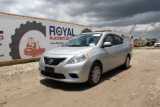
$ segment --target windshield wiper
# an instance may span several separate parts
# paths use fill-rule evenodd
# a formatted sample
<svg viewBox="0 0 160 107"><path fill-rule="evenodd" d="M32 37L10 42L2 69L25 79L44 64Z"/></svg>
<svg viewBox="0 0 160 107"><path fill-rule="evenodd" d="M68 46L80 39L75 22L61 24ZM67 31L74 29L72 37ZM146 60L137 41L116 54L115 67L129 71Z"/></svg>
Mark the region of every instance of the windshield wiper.
<svg viewBox="0 0 160 107"><path fill-rule="evenodd" d="M81 45L68 45L68 47L81 47Z"/></svg>

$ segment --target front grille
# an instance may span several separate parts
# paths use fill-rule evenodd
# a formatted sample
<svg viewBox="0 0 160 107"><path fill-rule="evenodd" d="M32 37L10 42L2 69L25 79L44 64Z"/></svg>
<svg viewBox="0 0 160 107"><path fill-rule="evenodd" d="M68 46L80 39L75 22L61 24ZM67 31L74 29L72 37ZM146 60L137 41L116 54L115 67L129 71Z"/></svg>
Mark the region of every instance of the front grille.
<svg viewBox="0 0 160 107"><path fill-rule="evenodd" d="M52 65L57 65L66 59L67 58L52 58L44 57L44 60L45 64Z"/></svg>
<svg viewBox="0 0 160 107"><path fill-rule="evenodd" d="M65 79L65 76L62 74L51 72L53 73L45 71L41 71L41 74L45 76L59 79Z"/></svg>

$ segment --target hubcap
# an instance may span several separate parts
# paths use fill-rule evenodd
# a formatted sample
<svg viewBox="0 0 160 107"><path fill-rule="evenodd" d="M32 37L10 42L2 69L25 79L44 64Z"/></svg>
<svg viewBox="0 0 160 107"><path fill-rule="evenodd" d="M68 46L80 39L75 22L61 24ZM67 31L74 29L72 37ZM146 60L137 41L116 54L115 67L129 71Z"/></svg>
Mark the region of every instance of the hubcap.
<svg viewBox="0 0 160 107"><path fill-rule="evenodd" d="M94 83L97 83L99 81L100 77L100 73L101 71L99 67L97 66L96 65L93 69L92 74L92 79Z"/></svg>

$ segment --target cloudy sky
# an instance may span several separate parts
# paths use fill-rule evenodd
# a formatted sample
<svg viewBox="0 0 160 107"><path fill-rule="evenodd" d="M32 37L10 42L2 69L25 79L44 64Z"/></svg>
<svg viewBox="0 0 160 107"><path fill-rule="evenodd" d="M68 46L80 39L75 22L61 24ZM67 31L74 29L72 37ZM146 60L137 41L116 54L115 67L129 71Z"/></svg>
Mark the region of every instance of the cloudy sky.
<svg viewBox="0 0 160 107"><path fill-rule="evenodd" d="M140 35L152 21L155 23L155 26L150 26L147 30L147 31L142 35L146 37L150 36L159 37L160 39L160 0L0 0L0 10L1 12L5 12L17 14L30 16L39 17L56 20L71 22L81 24L93 26L94 29L115 29L119 31L129 32L135 24L137 24L133 32L134 35Z"/></svg>

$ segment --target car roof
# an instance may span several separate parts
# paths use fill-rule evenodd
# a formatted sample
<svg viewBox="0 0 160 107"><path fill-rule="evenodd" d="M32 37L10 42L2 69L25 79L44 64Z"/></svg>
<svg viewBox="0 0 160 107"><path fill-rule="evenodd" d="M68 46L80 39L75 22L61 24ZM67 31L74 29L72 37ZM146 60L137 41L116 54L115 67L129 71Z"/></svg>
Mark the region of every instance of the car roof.
<svg viewBox="0 0 160 107"><path fill-rule="evenodd" d="M121 35L122 34L130 36L134 36L131 34L127 33L113 30L96 30L98 31L84 33L82 34L86 34L97 33L105 34L110 33L120 34Z"/></svg>
<svg viewBox="0 0 160 107"><path fill-rule="evenodd" d="M81 33L84 34L92 34L99 33L103 34L107 32L87 32L85 33Z"/></svg>

